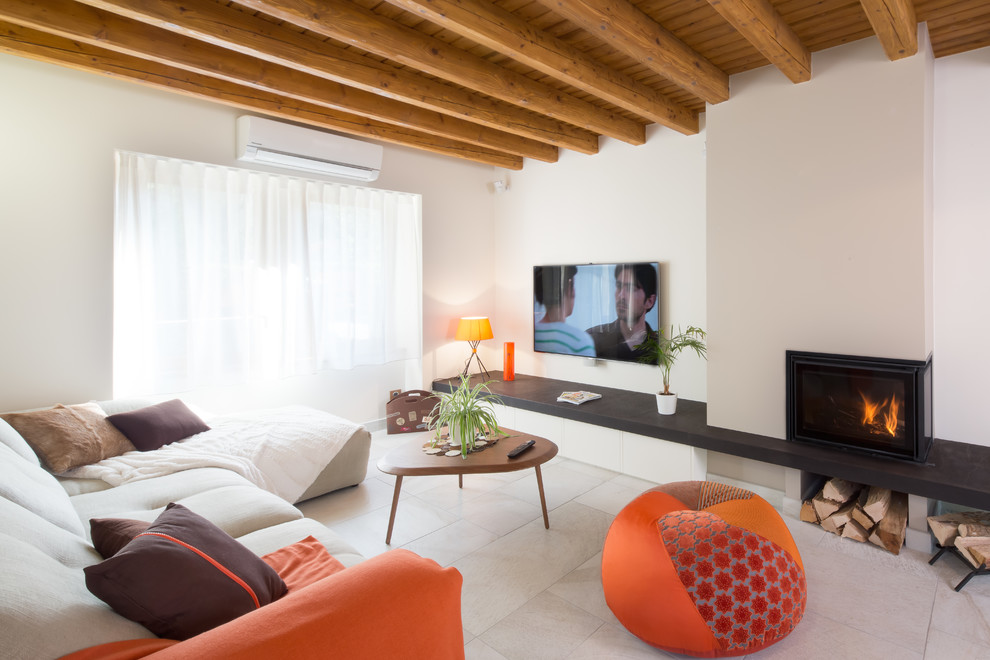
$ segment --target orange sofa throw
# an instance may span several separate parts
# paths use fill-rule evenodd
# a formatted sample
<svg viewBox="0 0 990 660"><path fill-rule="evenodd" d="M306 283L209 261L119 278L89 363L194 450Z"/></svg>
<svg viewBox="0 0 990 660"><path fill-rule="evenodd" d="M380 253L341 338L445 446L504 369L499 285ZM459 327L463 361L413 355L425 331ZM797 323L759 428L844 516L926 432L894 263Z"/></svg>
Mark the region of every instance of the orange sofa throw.
<svg viewBox="0 0 990 660"><path fill-rule="evenodd" d="M462 576L455 568L441 568L436 562L400 548L381 554L290 592L281 599L220 626L179 643L168 640L134 640L101 645L66 656L72 660L136 660L141 657L156 660L266 660L270 658L374 660L397 657L406 660L464 660L464 642L460 616Z"/></svg>

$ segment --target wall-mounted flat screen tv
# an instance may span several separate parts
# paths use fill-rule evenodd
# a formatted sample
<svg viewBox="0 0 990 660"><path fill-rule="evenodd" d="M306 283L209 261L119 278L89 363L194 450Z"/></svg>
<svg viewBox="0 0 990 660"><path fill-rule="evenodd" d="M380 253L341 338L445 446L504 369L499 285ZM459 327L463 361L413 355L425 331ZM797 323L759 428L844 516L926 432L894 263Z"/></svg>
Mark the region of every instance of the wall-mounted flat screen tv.
<svg viewBox="0 0 990 660"><path fill-rule="evenodd" d="M651 333L655 333L659 326L660 288L659 262L639 262L635 263L605 263L533 266L534 299L534 351L539 352L582 356L610 360L636 362L643 351L635 349Z"/></svg>

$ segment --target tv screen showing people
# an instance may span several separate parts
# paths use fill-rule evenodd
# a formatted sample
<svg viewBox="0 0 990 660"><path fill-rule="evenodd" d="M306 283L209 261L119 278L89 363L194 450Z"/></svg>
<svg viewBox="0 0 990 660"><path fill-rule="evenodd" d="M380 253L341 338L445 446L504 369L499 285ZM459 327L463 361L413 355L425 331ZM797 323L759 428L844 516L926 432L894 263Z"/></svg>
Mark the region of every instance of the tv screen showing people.
<svg viewBox="0 0 990 660"><path fill-rule="evenodd" d="M655 262L633 262L627 263L534 266L534 349L538 352L572 355L622 361L637 362L643 351L636 348L650 336L655 336L659 325L659 264Z"/></svg>

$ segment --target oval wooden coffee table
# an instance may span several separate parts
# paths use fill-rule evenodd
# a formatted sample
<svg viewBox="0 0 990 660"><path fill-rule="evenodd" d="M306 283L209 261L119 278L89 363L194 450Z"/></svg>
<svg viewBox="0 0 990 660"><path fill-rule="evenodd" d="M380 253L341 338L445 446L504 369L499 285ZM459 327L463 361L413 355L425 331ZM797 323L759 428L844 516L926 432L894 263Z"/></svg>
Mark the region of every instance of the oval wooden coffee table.
<svg viewBox="0 0 990 660"><path fill-rule="evenodd" d="M509 472L531 468L535 469L545 527L549 530L549 521L540 466L554 457L558 452L558 446L548 439L502 428L509 436L503 437L493 446L468 454L466 458L460 456L430 455L423 452L423 446L432 439L433 433L417 433L415 438L391 450L377 462L377 467L384 473L395 475L395 486L385 544L390 543L403 477L408 476L447 475L458 475L459 486L463 487L463 475L470 474ZM508 458L507 454L522 443L532 439L536 444L515 458Z"/></svg>

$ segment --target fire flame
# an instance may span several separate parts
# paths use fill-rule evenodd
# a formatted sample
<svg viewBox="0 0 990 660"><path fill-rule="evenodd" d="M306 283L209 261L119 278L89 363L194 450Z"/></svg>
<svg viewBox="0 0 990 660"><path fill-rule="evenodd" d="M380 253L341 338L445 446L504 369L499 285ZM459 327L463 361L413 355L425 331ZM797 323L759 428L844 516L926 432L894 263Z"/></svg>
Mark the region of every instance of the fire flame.
<svg viewBox="0 0 990 660"><path fill-rule="evenodd" d="M883 429L892 436L896 436L898 421L898 416L900 404L896 395L879 403L872 401L865 395L861 392L859 392L863 402L862 424L865 426L873 426L879 412L885 410L883 413Z"/></svg>
<svg viewBox="0 0 990 660"><path fill-rule="evenodd" d="M860 391L860 395L863 401L863 409L862 424L867 426L872 424L877 412L883 404L879 404L871 401Z"/></svg>
<svg viewBox="0 0 990 660"><path fill-rule="evenodd" d="M895 436L898 422L897 417L898 416L899 404L895 396L893 396L888 411L884 416L884 425L886 429L891 436Z"/></svg>

